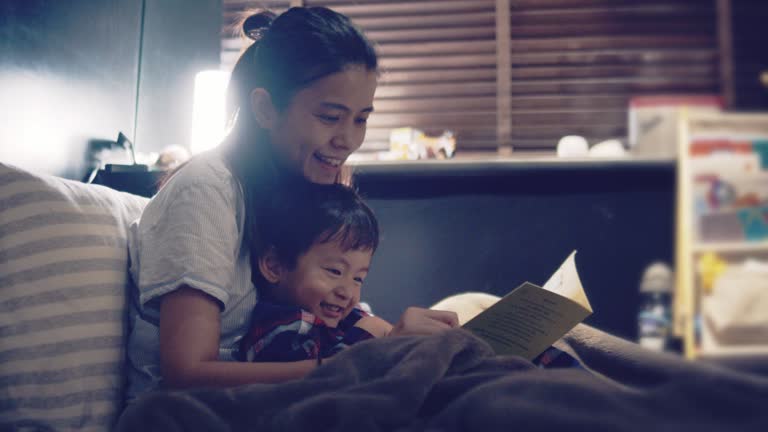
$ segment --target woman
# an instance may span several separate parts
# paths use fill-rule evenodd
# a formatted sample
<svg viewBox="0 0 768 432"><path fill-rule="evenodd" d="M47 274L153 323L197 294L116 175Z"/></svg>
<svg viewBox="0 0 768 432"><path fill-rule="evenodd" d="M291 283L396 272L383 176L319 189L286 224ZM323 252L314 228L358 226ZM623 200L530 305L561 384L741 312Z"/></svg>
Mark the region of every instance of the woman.
<svg viewBox="0 0 768 432"><path fill-rule="evenodd" d="M250 314L258 299L252 278L254 264L249 250L258 250L259 211L272 193L298 193L301 182L330 183L343 181L345 159L362 145L377 83L377 56L371 44L347 18L326 8L293 8L278 17L264 12L246 19L242 30L255 41L242 55L232 73L228 97L232 122L231 132L219 148L196 157L174 174L147 206L140 220L130 228L131 273L137 289L132 292L128 348L129 370L129 401L158 387L183 388L206 386L232 386L257 382L278 382L302 377L317 366L312 360L283 363L237 363L233 358L238 342L248 328ZM375 317L360 324L372 332L392 334L427 334L457 326L456 313L410 308L393 328Z"/></svg>

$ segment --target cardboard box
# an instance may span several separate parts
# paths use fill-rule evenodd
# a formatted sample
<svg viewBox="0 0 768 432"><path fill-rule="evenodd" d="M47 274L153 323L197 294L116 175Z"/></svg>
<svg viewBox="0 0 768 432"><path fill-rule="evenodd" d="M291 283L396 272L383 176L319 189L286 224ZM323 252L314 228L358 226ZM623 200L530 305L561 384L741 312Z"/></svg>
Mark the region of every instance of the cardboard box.
<svg viewBox="0 0 768 432"><path fill-rule="evenodd" d="M633 155L655 157L677 157L678 123L680 108L685 107L703 111L720 112L723 106L722 99L715 95L659 95L655 96L638 96L630 99L628 115L629 143L630 151Z"/></svg>

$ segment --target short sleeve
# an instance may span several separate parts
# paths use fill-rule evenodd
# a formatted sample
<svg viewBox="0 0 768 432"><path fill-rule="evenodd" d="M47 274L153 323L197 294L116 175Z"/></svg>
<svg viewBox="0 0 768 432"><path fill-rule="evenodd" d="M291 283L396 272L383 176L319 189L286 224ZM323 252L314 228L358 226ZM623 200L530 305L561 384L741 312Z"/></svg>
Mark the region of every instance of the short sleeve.
<svg viewBox="0 0 768 432"><path fill-rule="evenodd" d="M325 348L321 354L323 358L334 356L343 350L352 345L362 341L375 338L372 334L362 328L353 326L361 319L372 315L356 306L345 319L340 322L338 328L342 333L335 343Z"/></svg>
<svg viewBox="0 0 768 432"><path fill-rule="evenodd" d="M344 331L347 331L353 328L356 323L361 319L365 317L373 316L358 305L354 307L346 317L339 323L338 327Z"/></svg>
<svg viewBox="0 0 768 432"><path fill-rule="evenodd" d="M170 190L164 190L150 203L142 216L136 229L138 249L138 274L134 275L139 289L139 302L143 307L155 299L184 285L200 290L218 300L224 309L228 302L242 237L237 215L237 196L225 181L211 184L205 183L174 185L169 184Z"/></svg>

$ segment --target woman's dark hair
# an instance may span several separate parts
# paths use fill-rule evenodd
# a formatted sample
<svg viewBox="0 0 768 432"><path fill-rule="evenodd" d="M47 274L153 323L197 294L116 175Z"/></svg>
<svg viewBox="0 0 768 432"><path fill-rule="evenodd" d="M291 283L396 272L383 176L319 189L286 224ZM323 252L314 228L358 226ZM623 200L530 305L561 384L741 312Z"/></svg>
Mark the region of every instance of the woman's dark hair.
<svg viewBox="0 0 768 432"><path fill-rule="evenodd" d="M307 252L314 244L332 242L338 242L343 251L354 250L370 250L374 253L378 246L379 238L378 222L372 210L351 187L340 184L329 185L306 183L298 187L303 190L293 190L280 195L273 195L267 204L259 214L258 234L262 241L262 248L250 251L257 259L272 247L280 263L292 269L296 266L299 256ZM258 275L252 279L260 290L269 285L257 267L251 269Z"/></svg>
<svg viewBox="0 0 768 432"><path fill-rule="evenodd" d="M260 250L264 243L257 232L257 224L261 224L260 214L271 197L297 193L296 186L309 182L299 173L294 173L279 164L265 131L258 127L250 108L250 94L254 88L263 88L269 92L273 104L279 111L287 108L295 94L320 79L343 70L348 67L358 65L374 71L378 69L377 55L372 44L347 17L324 7L293 7L277 17L269 12L256 13L243 21L242 33L254 41L242 54L232 72L227 93L227 107L230 120L230 133L224 141L226 162L241 186L245 203L244 245L253 250ZM251 259L252 274L258 274L258 267L253 253Z"/></svg>
<svg viewBox="0 0 768 432"><path fill-rule="evenodd" d="M369 70L376 70L379 65L374 47L361 31L345 16L324 7L294 7L278 16L270 12L262 12L250 16L243 21L242 34L255 41L244 51L233 69L227 93L228 116L233 124L243 121L252 121L244 112L249 111L251 90L262 87L268 91L276 108L283 109L287 107L295 93L318 79L343 70L350 65L363 65Z"/></svg>

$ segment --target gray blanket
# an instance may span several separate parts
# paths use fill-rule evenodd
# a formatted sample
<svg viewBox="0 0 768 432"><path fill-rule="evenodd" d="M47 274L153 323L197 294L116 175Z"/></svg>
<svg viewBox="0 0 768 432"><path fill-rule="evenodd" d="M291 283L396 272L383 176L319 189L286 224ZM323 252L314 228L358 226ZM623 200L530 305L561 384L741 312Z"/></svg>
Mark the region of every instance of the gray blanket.
<svg viewBox="0 0 768 432"><path fill-rule="evenodd" d="M120 420L118 431L419 431L551 431L561 429L571 431L761 431L768 431L768 378L683 360L678 357L646 351L634 344L580 324L556 345L580 359L587 369L540 369L520 358L495 356L487 344L461 329L429 337L402 337L367 341L346 350L302 380L272 385L257 384L231 389L156 393L129 407Z"/></svg>

